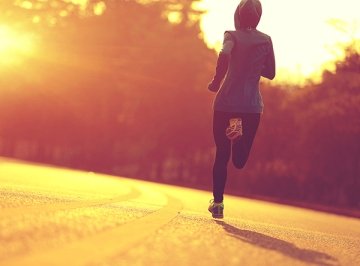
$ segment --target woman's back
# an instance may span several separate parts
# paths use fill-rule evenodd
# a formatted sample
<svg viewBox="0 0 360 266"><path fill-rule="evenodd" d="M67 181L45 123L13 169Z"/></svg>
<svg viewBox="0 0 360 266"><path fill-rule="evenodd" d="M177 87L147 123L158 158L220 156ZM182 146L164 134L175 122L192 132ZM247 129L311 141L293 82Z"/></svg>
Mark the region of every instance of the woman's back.
<svg viewBox="0 0 360 266"><path fill-rule="evenodd" d="M228 68L225 80L217 94L214 103L214 109L219 111L230 112L255 113L262 113L263 109L263 103L259 88L259 82L261 75L272 80L275 75L275 61L271 37L255 29L261 19L262 10L260 2L256 0L243 0L236 9L234 17L236 31L225 31L224 45L219 57L225 57L229 59L224 61L229 61Z"/></svg>
<svg viewBox="0 0 360 266"><path fill-rule="evenodd" d="M228 39L234 43L230 53L229 68L225 80L220 89L216 97L213 107L217 110L231 112L261 113L263 108L263 104L259 88L259 81L264 72L269 72L269 68L273 65L273 49L271 39L269 36L255 29L242 29L234 31L227 31L225 34L225 40Z"/></svg>

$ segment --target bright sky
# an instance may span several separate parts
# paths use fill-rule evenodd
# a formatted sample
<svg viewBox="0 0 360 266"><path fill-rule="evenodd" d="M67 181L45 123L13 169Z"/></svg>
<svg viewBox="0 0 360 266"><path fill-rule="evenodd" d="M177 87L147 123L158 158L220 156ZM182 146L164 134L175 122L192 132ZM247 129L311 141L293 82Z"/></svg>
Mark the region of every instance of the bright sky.
<svg viewBox="0 0 360 266"><path fill-rule="evenodd" d="M261 0L263 8L263 14L258 29L268 34L272 37L276 56L278 73L277 80L279 81L292 79L290 81L300 82L311 76L315 76L326 62L332 61L336 58L342 55L338 48L338 43L348 42L350 38L350 34L343 33L331 26L330 21L336 19L349 23L350 27L346 26L355 38L360 38L360 0L343 0L339 1L331 0ZM209 11L202 17L201 26L205 35L205 40L209 46L218 50L221 46L224 31L234 29L233 20L233 15L239 0L202 0L200 7Z"/></svg>

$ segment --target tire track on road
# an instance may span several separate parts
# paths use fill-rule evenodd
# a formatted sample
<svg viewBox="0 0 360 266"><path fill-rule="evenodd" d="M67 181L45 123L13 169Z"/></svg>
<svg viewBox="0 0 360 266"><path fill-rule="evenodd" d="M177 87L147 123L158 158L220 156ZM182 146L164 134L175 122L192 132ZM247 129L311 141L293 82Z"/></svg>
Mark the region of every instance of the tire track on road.
<svg viewBox="0 0 360 266"><path fill-rule="evenodd" d="M42 252L30 253L22 257L16 257L12 259L3 261L2 265L6 266L17 265L43 265L62 266L66 264L77 265L84 265L97 263L123 252L133 245L152 234L168 223L179 214L183 207L182 202L178 199L167 195L167 204L160 209L152 213L145 216L129 222L116 228L85 238L76 242L69 243L61 247L48 250L45 245Z"/></svg>

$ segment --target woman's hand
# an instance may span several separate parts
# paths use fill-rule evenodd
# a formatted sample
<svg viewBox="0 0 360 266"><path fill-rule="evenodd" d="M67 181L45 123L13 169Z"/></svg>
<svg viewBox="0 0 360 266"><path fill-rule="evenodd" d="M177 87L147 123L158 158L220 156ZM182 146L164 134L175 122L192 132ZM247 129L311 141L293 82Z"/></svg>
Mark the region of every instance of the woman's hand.
<svg viewBox="0 0 360 266"><path fill-rule="evenodd" d="M213 80L208 84L208 90L213 91L211 92L216 92L218 91L220 87L220 83L217 82Z"/></svg>

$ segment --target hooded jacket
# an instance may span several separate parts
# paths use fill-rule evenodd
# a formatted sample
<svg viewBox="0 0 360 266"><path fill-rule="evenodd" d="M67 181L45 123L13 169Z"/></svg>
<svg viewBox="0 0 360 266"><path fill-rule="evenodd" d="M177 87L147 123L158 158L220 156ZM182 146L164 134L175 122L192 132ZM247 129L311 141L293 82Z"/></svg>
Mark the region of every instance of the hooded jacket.
<svg viewBox="0 0 360 266"><path fill-rule="evenodd" d="M271 37L255 29L261 18L262 11L261 4L258 0L242 0L235 11L234 20L236 31L225 31L224 48L226 44L231 49L223 49L219 56L225 57L224 55L229 57L229 61L228 68L225 79L217 93L214 102L214 110L218 111L242 113L263 113L263 103L259 86L260 77L263 76L272 80L275 75L275 60Z"/></svg>

